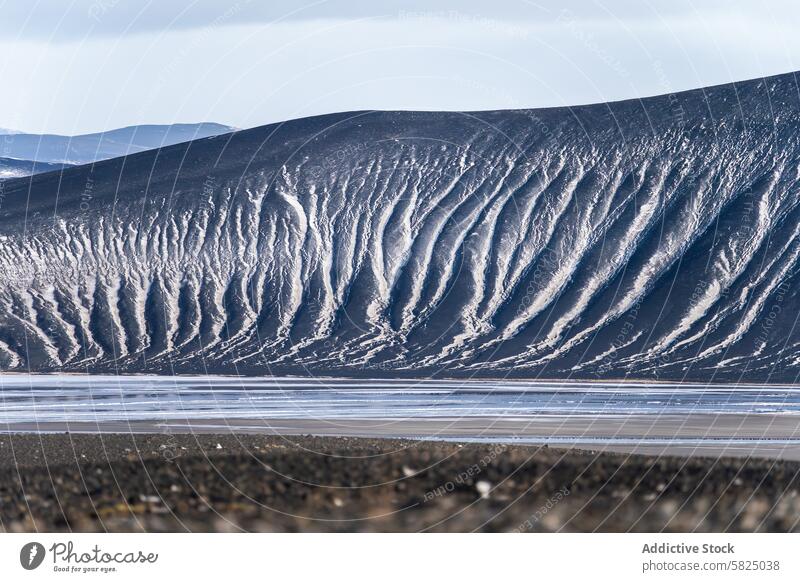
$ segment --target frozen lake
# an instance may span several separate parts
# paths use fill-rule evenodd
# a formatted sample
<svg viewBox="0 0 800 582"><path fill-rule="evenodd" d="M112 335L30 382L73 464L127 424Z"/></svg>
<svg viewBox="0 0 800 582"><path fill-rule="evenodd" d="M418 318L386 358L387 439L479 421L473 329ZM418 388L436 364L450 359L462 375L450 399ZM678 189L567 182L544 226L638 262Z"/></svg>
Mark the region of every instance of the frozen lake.
<svg viewBox="0 0 800 582"><path fill-rule="evenodd" d="M395 418L428 419L460 417L487 417L522 418L544 415L601 415L782 414L800 415L800 388L742 385L733 387L681 384L483 381L431 380L379 380L270 378L108 376L14 376L0 376L0 423L71 422L167 421L178 419L264 418L279 419L314 419Z"/></svg>
<svg viewBox="0 0 800 582"><path fill-rule="evenodd" d="M432 380L362 380L344 379L115 376L44 376L0 375L0 430L7 432L172 432L261 432L350 436L375 436L523 442L647 452L712 449L741 454L762 450L795 451L800 447L800 389L785 386L668 384L632 382L613 383Z"/></svg>

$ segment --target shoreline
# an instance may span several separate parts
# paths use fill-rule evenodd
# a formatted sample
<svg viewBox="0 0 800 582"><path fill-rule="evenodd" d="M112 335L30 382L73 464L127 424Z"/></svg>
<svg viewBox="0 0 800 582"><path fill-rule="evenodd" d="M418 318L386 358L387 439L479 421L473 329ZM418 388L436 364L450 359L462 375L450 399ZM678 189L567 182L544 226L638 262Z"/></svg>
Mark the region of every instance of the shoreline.
<svg viewBox="0 0 800 582"><path fill-rule="evenodd" d="M592 452L526 445L484 444L383 439L250 434L72 434L0 434L0 530L5 531L653 531L797 531L800 512L800 462L749 458L662 457Z"/></svg>
<svg viewBox="0 0 800 582"><path fill-rule="evenodd" d="M543 414L528 416L480 416L413 418L234 418L219 417L129 421L8 423L0 425L0 435L17 434L92 434L105 435L156 434L166 435L221 434L280 436L312 435L325 438L403 439L427 442L467 442L487 445L496 444L581 449L660 456L695 457L753 457L769 459L800 461L800 419L795 415L757 414L609 414Z"/></svg>
<svg viewBox="0 0 800 582"><path fill-rule="evenodd" d="M321 382L366 381L407 383L418 382L454 382L477 383L495 382L513 384L547 385L558 384L576 384L623 385L628 384L661 385L692 388L706 387L710 389L730 388L741 389L765 389L800 390L800 384L775 382L760 383L752 381L733 382L727 381L705 381L698 379L668 379L588 377L554 378L540 377L532 378L513 376L484 376L476 375L454 376L429 376L399 375L395 369L392 375L378 376L335 374L326 375L292 374L223 374L205 373L199 374L185 373L170 375L144 371L136 372L115 373L110 370L95 372L55 371L28 372L9 370L0 373L0 387L3 377L19 378L87 378L107 380L178 379L200 380L205 379L264 381L317 381Z"/></svg>

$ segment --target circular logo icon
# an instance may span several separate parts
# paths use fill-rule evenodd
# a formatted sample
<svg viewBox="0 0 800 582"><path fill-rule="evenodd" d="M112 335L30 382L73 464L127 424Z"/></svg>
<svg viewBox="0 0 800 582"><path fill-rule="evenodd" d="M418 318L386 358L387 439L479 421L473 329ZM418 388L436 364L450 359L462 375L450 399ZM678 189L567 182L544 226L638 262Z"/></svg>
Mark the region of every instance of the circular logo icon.
<svg viewBox="0 0 800 582"><path fill-rule="evenodd" d="M45 557L45 549L43 545L37 542L30 542L23 546L20 552L20 562L23 568L27 570L33 570L40 566Z"/></svg>

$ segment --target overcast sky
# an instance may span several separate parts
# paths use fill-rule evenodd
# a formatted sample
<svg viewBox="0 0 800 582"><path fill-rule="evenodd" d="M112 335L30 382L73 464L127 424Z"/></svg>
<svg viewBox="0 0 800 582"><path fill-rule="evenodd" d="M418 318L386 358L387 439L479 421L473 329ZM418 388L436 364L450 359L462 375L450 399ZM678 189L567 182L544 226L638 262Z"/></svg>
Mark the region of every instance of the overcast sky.
<svg viewBox="0 0 800 582"><path fill-rule="evenodd" d="M77 134L136 124L211 121L246 127L326 112L366 109L474 110L568 105L644 96L792 71L800 60L799 1L647 0L584 0L404 1L241 1L0 0L0 126L24 131Z"/></svg>

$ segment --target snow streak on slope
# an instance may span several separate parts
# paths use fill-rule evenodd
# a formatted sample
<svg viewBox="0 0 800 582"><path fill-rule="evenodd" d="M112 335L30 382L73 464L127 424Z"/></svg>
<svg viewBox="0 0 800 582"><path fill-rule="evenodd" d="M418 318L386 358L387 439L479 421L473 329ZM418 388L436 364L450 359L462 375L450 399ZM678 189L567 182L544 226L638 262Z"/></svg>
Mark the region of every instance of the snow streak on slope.
<svg viewBox="0 0 800 582"><path fill-rule="evenodd" d="M5 179L23 177L28 176L33 174L59 170L65 168L66 164L56 164L41 162L36 162L11 158L0 157L0 180Z"/></svg>
<svg viewBox="0 0 800 582"><path fill-rule="evenodd" d="M4 369L240 373L493 376L795 381L800 360L797 283L800 252L800 97L794 74L643 100L559 109L473 113L358 112L310 118L206 139L23 180L3 182L0 209L0 362Z"/></svg>

